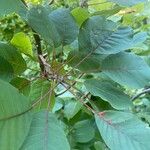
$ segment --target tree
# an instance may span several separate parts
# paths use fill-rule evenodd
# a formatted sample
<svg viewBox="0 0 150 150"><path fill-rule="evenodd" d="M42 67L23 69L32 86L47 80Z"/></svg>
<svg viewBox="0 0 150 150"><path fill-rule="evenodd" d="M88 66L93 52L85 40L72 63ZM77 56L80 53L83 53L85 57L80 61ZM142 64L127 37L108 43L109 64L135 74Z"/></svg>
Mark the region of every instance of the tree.
<svg viewBox="0 0 150 150"><path fill-rule="evenodd" d="M149 111L150 105L149 88L150 78L149 55L149 8L150 2L143 0L130 0L126 1L122 0L101 0L81 1L71 0L65 1L29 0L25 1L17 0L1 0L0 11L1 37L0 48L0 132L0 150L110 150L150 150L149 140L150 136L150 130L149 126L150 122Z"/></svg>

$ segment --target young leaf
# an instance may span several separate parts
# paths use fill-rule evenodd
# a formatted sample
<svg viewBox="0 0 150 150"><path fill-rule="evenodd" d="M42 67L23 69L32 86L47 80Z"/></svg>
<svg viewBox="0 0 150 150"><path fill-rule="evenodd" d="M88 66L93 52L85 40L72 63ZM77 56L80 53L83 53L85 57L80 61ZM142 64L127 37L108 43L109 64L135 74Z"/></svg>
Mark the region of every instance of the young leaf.
<svg viewBox="0 0 150 150"><path fill-rule="evenodd" d="M133 88L139 88L143 87L149 83L150 79L150 70L149 66L145 63L143 59L131 53L119 53L117 54L108 56L102 63L102 68L103 72L113 80L119 83L119 84L127 86Z"/></svg>
<svg viewBox="0 0 150 150"><path fill-rule="evenodd" d="M11 41L12 46L13 45L21 51L19 52L21 52L28 55L33 56L32 47L32 45L30 39L25 33L21 32L17 33L13 36L13 37Z"/></svg>
<svg viewBox="0 0 150 150"><path fill-rule="evenodd" d="M127 95L112 82L108 80L89 79L84 82L84 84L88 91L95 96L99 96L100 97L104 100L110 103L112 106L113 107L117 109L127 109L131 107L132 106L132 102L130 100L129 96Z"/></svg>
<svg viewBox="0 0 150 150"><path fill-rule="evenodd" d="M133 115L129 113L112 111L107 111L109 112L104 112L104 115L95 115L95 120L98 128L101 135L108 147L112 150L121 150L119 149L125 150L129 149L130 150L148 150L150 149L149 140L150 134L150 130L149 126L145 124L141 121L139 120Z"/></svg>
<svg viewBox="0 0 150 150"><path fill-rule="evenodd" d="M90 15L87 9L79 7L78 7L74 9L73 9L71 13L72 13L72 14L76 20L79 26L81 26L84 21L89 18ZM81 16L81 14L82 14L82 15Z"/></svg>
<svg viewBox="0 0 150 150"><path fill-rule="evenodd" d="M8 83L1 80L0 81L0 124L0 144L2 149L11 150L17 150L19 149L28 133L31 121L31 116L30 112L22 113L25 112L28 108L29 110L29 100L24 96L17 91L17 89L16 89Z"/></svg>
<svg viewBox="0 0 150 150"><path fill-rule="evenodd" d="M58 120L57 120L55 115L46 111L42 111L35 114L33 119L31 125L30 129L29 134L26 138L26 139L23 145L22 146L21 150L37 150L35 149L42 150L44 149L49 150L70 150L70 147L64 132Z"/></svg>

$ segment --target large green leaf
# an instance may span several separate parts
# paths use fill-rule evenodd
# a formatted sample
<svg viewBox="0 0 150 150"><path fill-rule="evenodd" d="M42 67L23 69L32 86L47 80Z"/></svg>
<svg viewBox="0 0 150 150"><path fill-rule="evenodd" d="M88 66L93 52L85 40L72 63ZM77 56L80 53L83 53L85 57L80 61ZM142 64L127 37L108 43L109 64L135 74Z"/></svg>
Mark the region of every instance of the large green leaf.
<svg viewBox="0 0 150 150"><path fill-rule="evenodd" d="M85 83L84 83L88 91L95 96L99 96L100 97L104 100L109 102L112 106L113 107L117 109L127 109L132 106L132 104L128 95L127 95L120 89L116 86L116 84L108 80L88 79L90 80L86 80Z"/></svg>
<svg viewBox="0 0 150 150"><path fill-rule="evenodd" d="M16 89L8 83L1 80L0 81L0 124L0 143L1 147L0 149L7 150L19 150L19 149L28 133L31 121L31 116L30 112L23 113L22 115L17 115L19 114L26 111L28 108L29 110L29 103L28 99L17 91L17 89ZM14 117L14 118L12 117L13 115Z"/></svg>
<svg viewBox="0 0 150 150"><path fill-rule="evenodd" d="M4 0L1 0L0 3L0 17L14 12L18 13L22 13L22 12L26 11L26 9L22 2L20 1L22 0L6 0L8 1Z"/></svg>
<svg viewBox="0 0 150 150"><path fill-rule="evenodd" d="M143 33L143 37L141 34L133 34L133 30L129 27L122 27L118 26L118 24L99 16L93 16L85 22L82 26L80 30L79 37L79 49L82 51L87 51L92 52L98 54L114 54L128 49L144 41L145 39L146 33ZM141 39L142 37L142 40L141 41L137 39Z"/></svg>
<svg viewBox="0 0 150 150"><path fill-rule="evenodd" d="M8 44L0 42L0 56L7 60L12 66L15 74L19 74L23 72L23 70L24 72L26 68L26 64L23 58L19 52L17 52L16 48L15 48L12 46Z"/></svg>
<svg viewBox="0 0 150 150"><path fill-rule="evenodd" d="M50 12L45 8L41 6L36 6L38 7L34 7L29 10L31 11L29 11L27 16L29 25L39 34L43 37L46 42L53 46L57 46L56 47L60 45L61 41L61 39L59 33L58 33L55 25L51 19L49 15Z"/></svg>
<svg viewBox="0 0 150 150"><path fill-rule="evenodd" d="M34 116L29 133L21 149L22 150L60 150L70 150L70 148L67 139L63 130L61 127L61 125L58 120L57 120L55 115L46 111L41 111L43 112L36 113Z"/></svg>
<svg viewBox="0 0 150 150"><path fill-rule="evenodd" d="M7 81L9 81L13 78L13 74L14 72L12 67L10 63L2 57L0 55L0 79Z"/></svg>
<svg viewBox="0 0 150 150"><path fill-rule="evenodd" d="M147 0L127 0L129 1L125 0L107 0L113 2L114 2L122 6L132 6L142 2L147 2Z"/></svg>
<svg viewBox="0 0 150 150"><path fill-rule="evenodd" d="M70 13L70 10L68 9L63 8L59 8L59 9L52 11L49 15L50 19L54 22L56 28L61 38L61 41L62 45L66 45L71 43L77 38L78 32L78 28L73 17Z"/></svg>
<svg viewBox="0 0 150 150"><path fill-rule="evenodd" d="M128 150L126 149L133 150L149 150L150 148L149 140L150 136L150 130L149 126L144 123L136 118L136 117L129 113L122 112L108 111L109 112L104 112L103 115L95 115L96 123L98 128L101 135L108 147L112 150Z"/></svg>
<svg viewBox="0 0 150 150"><path fill-rule="evenodd" d="M103 72L113 80L123 85L133 88L139 88L143 87L148 84L148 83L150 80L150 70L149 66L145 63L143 59L131 53L119 53L117 54L108 56L102 63L102 68Z"/></svg>

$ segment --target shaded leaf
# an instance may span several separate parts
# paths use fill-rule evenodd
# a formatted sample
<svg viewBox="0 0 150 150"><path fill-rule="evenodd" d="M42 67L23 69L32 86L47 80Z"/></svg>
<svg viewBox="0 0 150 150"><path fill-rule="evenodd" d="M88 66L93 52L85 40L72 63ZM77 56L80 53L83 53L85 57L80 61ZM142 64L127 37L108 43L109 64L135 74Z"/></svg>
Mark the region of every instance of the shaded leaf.
<svg viewBox="0 0 150 150"><path fill-rule="evenodd" d="M77 38L78 32L78 28L73 17L70 12L69 9L61 8L58 9L53 11L49 14L50 19L54 22L52 23L54 23L58 33L59 33L59 37L60 35L62 45L67 45L71 43Z"/></svg>
<svg viewBox="0 0 150 150"><path fill-rule="evenodd" d="M24 72L26 68L26 64L23 58L19 52L17 52L16 48L15 48L12 46L5 43L0 42L0 56L7 60L12 66L15 74L19 74L23 72L23 70Z"/></svg>
<svg viewBox="0 0 150 150"><path fill-rule="evenodd" d="M13 73L14 73L13 69L10 63L2 57L0 55L0 79L4 80L9 82L13 77Z"/></svg>
<svg viewBox="0 0 150 150"><path fill-rule="evenodd" d="M38 33L43 37L46 42L53 46L58 47L60 45L61 41L59 33L57 31L57 27L56 29L55 25L49 16L49 14L50 12L45 8L41 6L37 6L32 8L31 7L30 11L29 11L27 16L29 25Z"/></svg>

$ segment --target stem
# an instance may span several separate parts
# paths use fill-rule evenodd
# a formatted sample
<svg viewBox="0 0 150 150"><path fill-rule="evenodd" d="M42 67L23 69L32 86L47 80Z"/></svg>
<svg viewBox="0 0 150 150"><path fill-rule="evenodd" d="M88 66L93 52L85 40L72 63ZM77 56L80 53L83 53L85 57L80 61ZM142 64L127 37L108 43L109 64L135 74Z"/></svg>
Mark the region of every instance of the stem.
<svg viewBox="0 0 150 150"><path fill-rule="evenodd" d="M131 101L132 100L133 101L138 98L142 95L149 93L150 93L150 88L149 88L147 89L146 89L132 97Z"/></svg>

